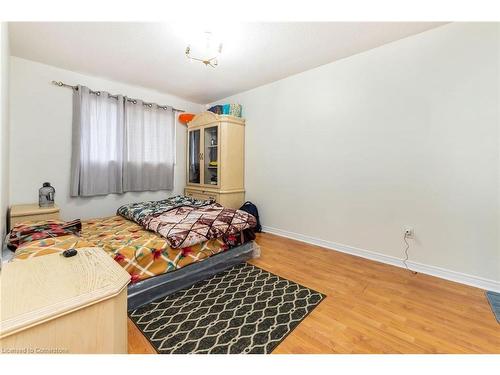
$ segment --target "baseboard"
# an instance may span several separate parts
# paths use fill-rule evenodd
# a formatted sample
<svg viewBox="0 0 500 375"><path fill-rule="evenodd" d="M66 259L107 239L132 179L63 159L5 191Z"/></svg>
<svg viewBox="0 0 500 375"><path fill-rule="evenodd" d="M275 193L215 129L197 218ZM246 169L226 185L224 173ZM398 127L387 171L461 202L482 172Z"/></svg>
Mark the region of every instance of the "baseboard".
<svg viewBox="0 0 500 375"><path fill-rule="evenodd" d="M320 239L305 235L267 226L263 226L262 231L288 238L311 244L375 261L403 268L404 264L402 259L376 252L358 248L351 246ZM411 261L407 261L409 268L417 272L456 282L491 291L500 292L500 282L439 267Z"/></svg>

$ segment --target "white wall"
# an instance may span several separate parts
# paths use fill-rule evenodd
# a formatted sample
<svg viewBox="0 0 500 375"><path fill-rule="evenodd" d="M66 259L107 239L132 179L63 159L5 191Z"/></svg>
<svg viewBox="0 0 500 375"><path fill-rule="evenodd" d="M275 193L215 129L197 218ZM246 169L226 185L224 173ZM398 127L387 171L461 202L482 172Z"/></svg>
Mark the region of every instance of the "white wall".
<svg viewBox="0 0 500 375"><path fill-rule="evenodd" d="M9 47L8 28L7 23L0 23L0 159L1 157L0 169L0 248L6 233L6 215L9 202L9 162L9 127L8 123L9 119L9 95L8 97L9 90L8 86L9 82Z"/></svg>
<svg viewBox="0 0 500 375"><path fill-rule="evenodd" d="M175 171L174 192L160 191L154 192L131 193L85 198L70 198L69 193L71 146L72 94L70 89L57 87L51 83L52 79L71 84L83 84L93 89L123 94L127 96L169 105L189 111L197 112L201 110L201 106L164 93L73 72L11 56L10 77L10 108L11 130L10 169L10 204L38 202L38 188L47 180L56 188L56 202L61 208L61 214L64 219L99 217L113 215L118 207L125 203L144 200L161 199L175 193L182 193L185 183L185 157L186 131L184 125L179 124L177 128L177 164Z"/></svg>
<svg viewBox="0 0 500 375"><path fill-rule="evenodd" d="M264 225L277 232L322 243L344 244L351 248L373 251L390 259L403 257L403 226L414 226L416 238L411 243L411 260L424 264L500 282L499 225L499 35L498 24L478 24L450 24L218 101L242 103L246 121L246 180L247 198L258 205Z"/></svg>

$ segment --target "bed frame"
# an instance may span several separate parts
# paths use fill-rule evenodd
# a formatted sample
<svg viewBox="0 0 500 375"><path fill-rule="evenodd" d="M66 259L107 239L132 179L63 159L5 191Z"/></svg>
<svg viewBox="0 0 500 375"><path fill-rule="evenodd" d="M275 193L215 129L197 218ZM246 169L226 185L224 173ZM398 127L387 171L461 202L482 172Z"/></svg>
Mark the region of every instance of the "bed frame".
<svg viewBox="0 0 500 375"><path fill-rule="evenodd" d="M128 286L128 310L134 310L151 302L159 298L167 296L223 271L228 268L256 257L260 256L260 247L253 241L251 241L219 254L215 255L197 263L193 263L178 270L153 277Z"/></svg>

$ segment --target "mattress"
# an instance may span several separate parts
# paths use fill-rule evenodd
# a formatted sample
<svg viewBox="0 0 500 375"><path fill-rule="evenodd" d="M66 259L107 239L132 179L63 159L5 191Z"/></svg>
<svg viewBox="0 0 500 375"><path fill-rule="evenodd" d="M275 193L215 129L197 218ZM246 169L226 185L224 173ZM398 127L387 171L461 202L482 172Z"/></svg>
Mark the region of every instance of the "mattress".
<svg viewBox="0 0 500 375"><path fill-rule="evenodd" d="M253 241L251 241L233 248L229 251L225 251L202 262L196 262L175 272L171 272L151 278L129 285L128 290L128 310L134 310L157 299L174 293L182 289L189 287L199 281L207 279L235 265L260 256L260 247Z"/></svg>
<svg viewBox="0 0 500 375"><path fill-rule="evenodd" d="M155 276L177 270L188 265L199 262L213 255L221 253L229 248L221 239L210 240L186 248L172 249L163 238L152 232L144 230L141 226L120 216L109 217L82 221L82 231L80 237L70 235L33 241L21 245L16 251L12 261L21 260L53 253L58 253L71 248L90 247L101 247L121 265L131 276L131 283L135 283Z"/></svg>

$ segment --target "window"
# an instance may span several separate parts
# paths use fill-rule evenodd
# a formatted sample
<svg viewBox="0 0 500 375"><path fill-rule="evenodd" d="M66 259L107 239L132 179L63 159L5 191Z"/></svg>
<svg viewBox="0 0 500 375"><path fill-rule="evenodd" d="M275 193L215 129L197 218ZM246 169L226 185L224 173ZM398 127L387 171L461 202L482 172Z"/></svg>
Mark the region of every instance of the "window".
<svg viewBox="0 0 500 375"><path fill-rule="evenodd" d="M175 150L175 134L174 113L172 108L158 106L154 104L145 105L142 101L128 99L120 95L113 96L105 92L93 92L83 86L78 86L73 95L73 138L71 196L89 196L132 191L159 190L173 190Z"/></svg>

